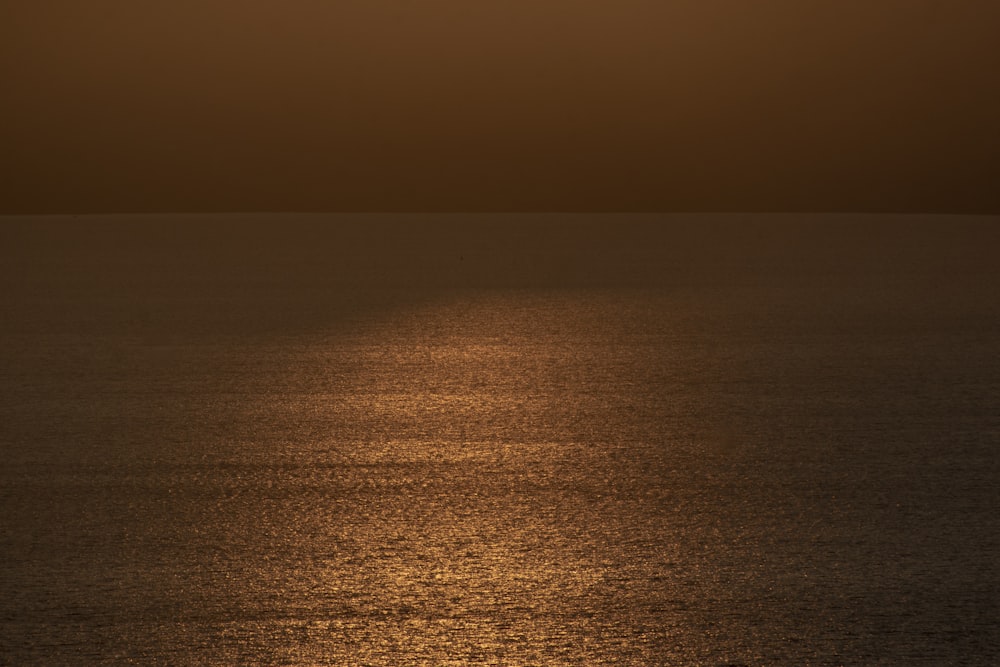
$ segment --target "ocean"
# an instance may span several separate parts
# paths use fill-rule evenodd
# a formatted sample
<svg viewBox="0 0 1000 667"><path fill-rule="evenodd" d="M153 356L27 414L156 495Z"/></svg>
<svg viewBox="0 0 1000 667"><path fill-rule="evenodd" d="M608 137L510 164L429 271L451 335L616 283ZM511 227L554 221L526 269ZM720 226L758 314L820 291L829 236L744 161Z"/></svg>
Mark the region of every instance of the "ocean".
<svg viewBox="0 0 1000 667"><path fill-rule="evenodd" d="M102 216L0 218L0 665L994 665L1000 662L1000 238L1000 219L936 216L286 215Z"/></svg>

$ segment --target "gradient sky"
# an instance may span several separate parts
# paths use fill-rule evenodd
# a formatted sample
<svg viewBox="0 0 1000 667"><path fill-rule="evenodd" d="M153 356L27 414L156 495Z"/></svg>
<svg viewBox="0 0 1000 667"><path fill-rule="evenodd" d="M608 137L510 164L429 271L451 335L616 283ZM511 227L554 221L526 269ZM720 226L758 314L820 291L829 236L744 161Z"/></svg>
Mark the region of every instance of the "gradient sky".
<svg viewBox="0 0 1000 667"><path fill-rule="evenodd" d="M1000 212L1000 68L1000 3L992 0L517 0L474 2L467 0L181 0L163 4L123 0L13 0L0 4L0 213L167 211L864 211Z"/></svg>

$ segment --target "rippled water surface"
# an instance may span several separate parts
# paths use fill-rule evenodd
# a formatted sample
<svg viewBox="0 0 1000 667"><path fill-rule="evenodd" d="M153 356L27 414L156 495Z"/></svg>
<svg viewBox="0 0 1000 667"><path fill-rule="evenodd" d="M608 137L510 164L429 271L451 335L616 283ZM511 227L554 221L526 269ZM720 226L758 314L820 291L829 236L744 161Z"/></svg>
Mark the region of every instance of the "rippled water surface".
<svg viewBox="0 0 1000 667"><path fill-rule="evenodd" d="M998 587L1000 384L997 307L927 281L920 293L899 278L875 285L729 279L655 286L488 287L351 293L329 320L315 314L333 302L254 288L254 307L232 305L232 295L170 290L144 293L144 311L126 294L30 286L6 300L19 318L4 325L0 487L0 664L649 665L990 665L1000 661Z"/></svg>

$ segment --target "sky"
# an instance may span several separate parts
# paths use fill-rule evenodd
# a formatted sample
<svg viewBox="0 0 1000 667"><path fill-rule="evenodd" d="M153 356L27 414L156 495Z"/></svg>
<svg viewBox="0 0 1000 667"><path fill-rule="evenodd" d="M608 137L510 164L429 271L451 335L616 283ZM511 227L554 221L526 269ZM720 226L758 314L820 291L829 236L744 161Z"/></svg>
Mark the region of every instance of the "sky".
<svg viewBox="0 0 1000 667"><path fill-rule="evenodd" d="M295 211L796 211L1000 213L1000 85L1000 4L993 0L519 0L179 0L165 4L127 0L12 0L0 4L0 213L56 213Z"/></svg>

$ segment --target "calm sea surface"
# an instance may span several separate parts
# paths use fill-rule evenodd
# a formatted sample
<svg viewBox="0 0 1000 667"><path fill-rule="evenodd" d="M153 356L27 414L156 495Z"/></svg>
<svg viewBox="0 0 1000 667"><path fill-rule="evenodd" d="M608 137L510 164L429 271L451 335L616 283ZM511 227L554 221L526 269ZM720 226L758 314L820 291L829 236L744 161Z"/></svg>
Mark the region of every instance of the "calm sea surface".
<svg viewBox="0 0 1000 667"><path fill-rule="evenodd" d="M650 279L650 254L638 281L476 281L337 287L296 266L295 252L273 260L296 279L255 272L264 262L212 264L212 254L164 256L136 241L122 267L104 265L121 250L79 258L30 225L6 254L0 346L0 664L341 665L996 665L1000 656L1000 280L982 263L969 266L955 243L943 261L857 268L835 261L813 270L808 259L775 272L727 255L716 268Z"/></svg>

